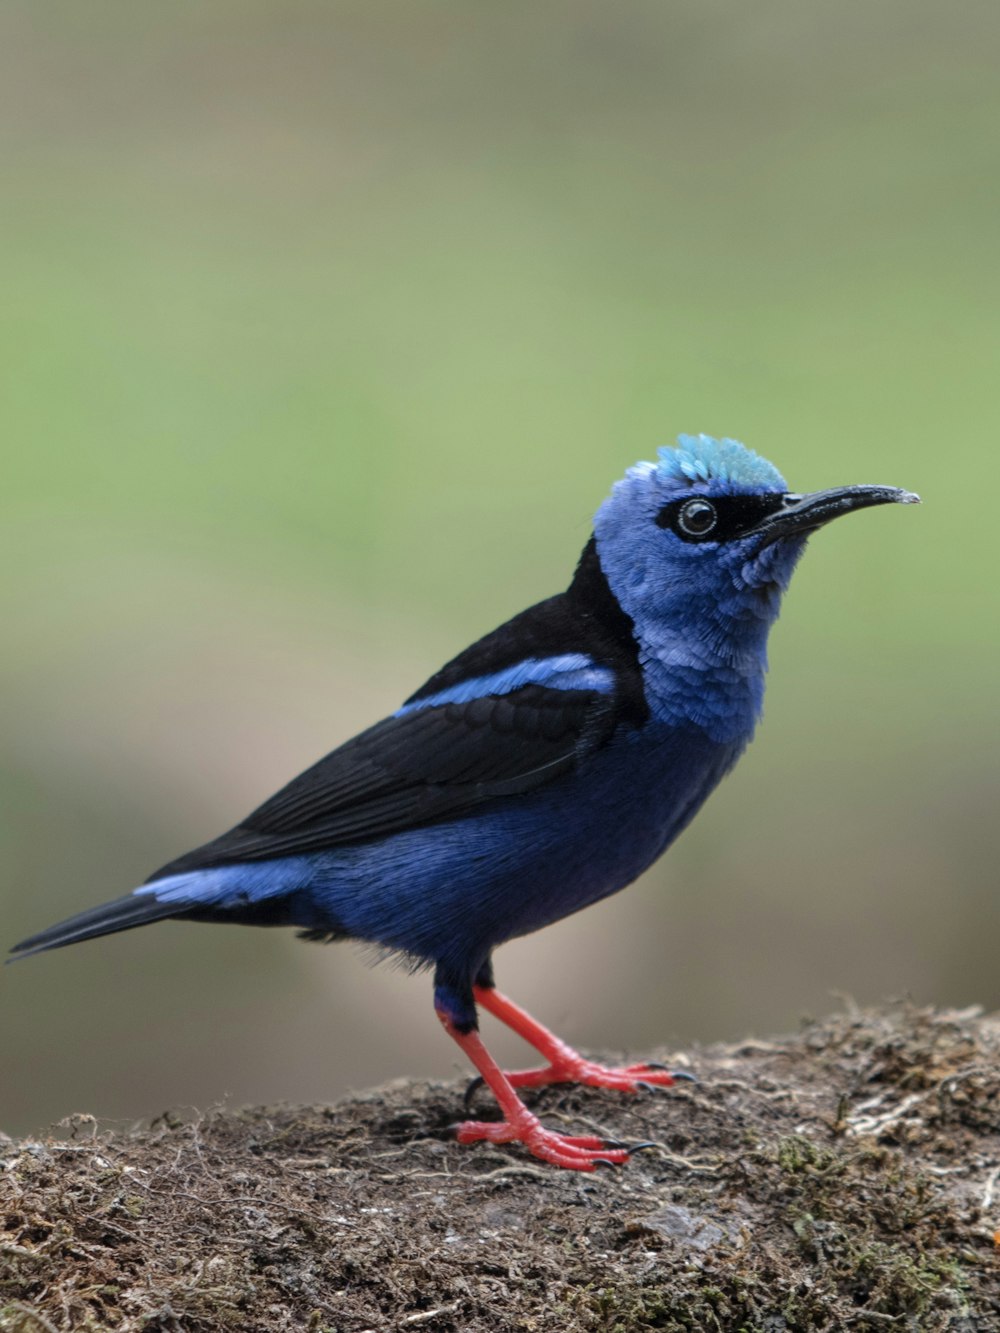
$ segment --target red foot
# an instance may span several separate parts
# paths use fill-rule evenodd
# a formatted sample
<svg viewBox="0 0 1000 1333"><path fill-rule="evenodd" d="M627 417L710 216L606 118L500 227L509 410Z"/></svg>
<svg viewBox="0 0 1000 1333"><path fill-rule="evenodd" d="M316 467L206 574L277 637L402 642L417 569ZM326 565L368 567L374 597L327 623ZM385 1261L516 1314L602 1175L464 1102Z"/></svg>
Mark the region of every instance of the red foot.
<svg viewBox="0 0 1000 1333"><path fill-rule="evenodd" d="M557 1083L572 1083L633 1093L646 1086L670 1087L677 1081L677 1076L667 1070L641 1063L622 1067L608 1067L585 1059L571 1051L566 1057L555 1060L547 1067L506 1073L507 1078L514 1087L534 1087Z"/></svg>
<svg viewBox="0 0 1000 1333"><path fill-rule="evenodd" d="M459 1142L487 1141L498 1144L520 1141L538 1158L569 1169L592 1172L598 1164L621 1165L629 1159L630 1149L609 1144L600 1138L591 1136L577 1137L563 1135L546 1129L519 1099L515 1090L488 1053L476 1031L460 1032L445 1013L439 1011L439 1016L445 1028L471 1059L496 1098L505 1119L498 1122L467 1121L455 1127Z"/></svg>
<svg viewBox="0 0 1000 1333"><path fill-rule="evenodd" d="M516 1121L488 1122L466 1121L456 1127L456 1136L459 1142L466 1143L485 1140L494 1143L522 1142L535 1157L568 1169L593 1172L598 1164L621 1165L629 1159L630 1149L609 1147L602 1139L592 1136L568 1136L546 1129L534 1115L526 1112Z"/></svg>
<svg viewBox="0 0 1000 1333"><path fill-rule="evenodd" d="M492 987L475 987L474 994L476 1001L537 1049L550 1062L546 1067L505 1074L510 1084L516 1087L534 1087L554 1083L574 1083L634 1093L644 1085L670 1087L679 1079L692 1077L685 1073L673 1073L658 1066L643 1063L620 1067L607 1067L585 1059L509 999Z"/></svg>
<svg viewBox="0 0 1000 1333"><path fill-rule="evenodd" d="M635 1144L630 1149L592 1136L573 1137L548 1130L517 1096L516 1087L533 1087L553 1083L575 1083L630 1092L645 1086L670 1087L677 1079L691 1076L644 1063L610 1069L582 1057L492 987L474 987L474 999L527 1040L550 1062L544 1068L504 1074L486 1050L476 1030L460 1031L446 1012L439 1008L438 1015L447 1032L457 1042L480 1073L467 1090L466 1101L481 1081L491 1089L505 1118L498 1122L467 1121L455 1127L458 1142L523 1143L535 1157L568 1169L592 1172L598 1164L617 1165L625 1163L633 1151L650 1144Z"/></svg>

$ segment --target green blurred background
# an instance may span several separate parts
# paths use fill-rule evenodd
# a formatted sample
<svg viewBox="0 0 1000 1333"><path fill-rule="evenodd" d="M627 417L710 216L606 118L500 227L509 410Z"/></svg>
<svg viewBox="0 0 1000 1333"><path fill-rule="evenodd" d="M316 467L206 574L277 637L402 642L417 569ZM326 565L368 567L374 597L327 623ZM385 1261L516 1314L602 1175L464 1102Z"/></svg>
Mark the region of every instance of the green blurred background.
<svg viewBox="0 0 1000 1333"><path fill-rule="evenodd" d="M467 641L566 582L596 506L625 467L684 430L735 434L774 460L797 489L870 481L918 489L923 508L863 513L815 538L773 637L768 718L750 753L666 859L630 891L498 955L500 983L574 1042L635 1049L784 1029L848 993L861 1003L900 993L943 1005L1000 1004L996 545L1000 198L1000 11L991 3L667 3L277 0L66 5L10 0L0 11L0 438L2 913L4 945L134 885L165 860L230 825L301 767L387 711ZM445 1075L463 1067L432 1018L429 983L273 932L169 924L46 956L3 972L0 997L0 1128L18 1133L78 1111L125 1118L214 1101L322 1100L393 1074ZM504 1060L523 1058L513 1039L495 1036Z"/></svg>

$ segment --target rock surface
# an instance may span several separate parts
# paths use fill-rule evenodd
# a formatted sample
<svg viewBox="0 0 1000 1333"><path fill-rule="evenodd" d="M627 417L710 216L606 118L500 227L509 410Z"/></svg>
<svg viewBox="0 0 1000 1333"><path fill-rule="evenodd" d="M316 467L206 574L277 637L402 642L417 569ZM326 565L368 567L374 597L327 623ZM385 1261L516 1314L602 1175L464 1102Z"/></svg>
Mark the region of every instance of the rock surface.
<svg viewBox="0 0 1000 1333"><path fill-rule="evenodd" d="M110 1132L79 1116L46 1141L0 1141L0 1333L111 1329L149 1333L424 1330L428 1333L629 1333L633 1330L907 1330L988 1333L1000 1325L1000 1017L899 1007L811 1022L793 1037L653 1055L696 1072L700 1082L633 1096L566 1087L545 1089L533 1103L552 1127L654 1143L623 1168L580 1174L543 1166L516 1147L458 1146L448 1126L462 1115L462 1085L396 1083L333 1106L214 1110L195 1119L166 1116L133 1133Z"/></svg>

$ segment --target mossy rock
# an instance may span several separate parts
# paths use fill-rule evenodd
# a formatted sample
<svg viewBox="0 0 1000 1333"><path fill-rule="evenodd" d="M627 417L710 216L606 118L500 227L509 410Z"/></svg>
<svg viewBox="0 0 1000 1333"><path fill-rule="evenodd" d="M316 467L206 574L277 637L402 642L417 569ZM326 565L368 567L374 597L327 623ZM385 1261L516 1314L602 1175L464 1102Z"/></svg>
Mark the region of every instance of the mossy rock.
<svg viewBox="0 0 1000 1333"><path fill-rule="evenodd" d="M634 1096L560 1086L537 1094L535 1108L549 1124L653 1143L621 1169L579 1174L546 1167L518 1149L455 1145L448 1128L461 1113L461 1085L397 1083L331 1107L274 1107L165 1117L141 1130L121 1134L79 1117L47 1140L0 1143L0 1333L100 1330L151 1333L405 1332L448 1333L630 1333L634 1330L765 1333L851 1329L983 1333L1000 1327L1000 1021L979 1015L896 1007L809 1023L794 1037L659 1056L694 1070L701 1082Z"/></svg>

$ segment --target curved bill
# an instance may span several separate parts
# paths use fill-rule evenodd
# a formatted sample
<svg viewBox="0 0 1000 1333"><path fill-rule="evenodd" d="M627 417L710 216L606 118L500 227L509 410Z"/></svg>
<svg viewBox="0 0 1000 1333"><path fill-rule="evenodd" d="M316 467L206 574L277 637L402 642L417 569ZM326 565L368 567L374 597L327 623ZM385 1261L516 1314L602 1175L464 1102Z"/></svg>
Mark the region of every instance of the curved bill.
<svg viewBox="0 0 1000 1333"><path fill-rule="evenodd" d="M805 494L787 494L782 497L782 507L763 518L751 531L765 537L765 546L780 538L795 535L806 535L838 516L863 508L892 503L913 504L921 502L918 495L898 488L862 485L845 487Z"/></svg>

